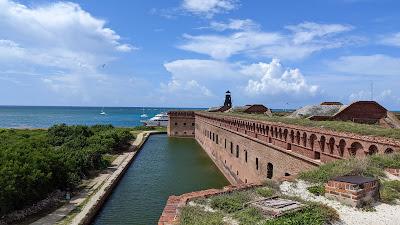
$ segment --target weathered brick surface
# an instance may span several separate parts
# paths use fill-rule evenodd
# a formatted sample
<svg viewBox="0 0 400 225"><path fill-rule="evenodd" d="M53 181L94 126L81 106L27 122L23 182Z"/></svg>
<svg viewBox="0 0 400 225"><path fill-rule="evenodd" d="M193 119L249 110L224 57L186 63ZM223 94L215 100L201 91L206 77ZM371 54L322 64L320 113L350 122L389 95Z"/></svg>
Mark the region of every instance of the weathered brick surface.
<svg viewBox="0 0 400 225"><path fill-rule="evenodd" d="M243 185L232 186L234 185L224 187L223 189L211 189L194 192L186 193L179 196L170 196L168 199L164 209L159 219L158 225L171 225L178 224L179 220L179 210L184 206L190 201L199 198L205 197L205 198L220 194L229 193L234 191L245 190L251 188L257 187L262 185L258 184L241 184Z"/></svg>
<svg viewBox="0 0 400 225"><path fill-rule="evenodd" d="M194 111L170 111L172 112L168 112L169 118L168 126L167 127L167 131L169 136L178 137L194 137L195 127L195 116Z"/></svg>
<svg viewBox="0 0 400 225"><path fill-rule="evenodd" d="M325 184L325 196L329 198L337 200L345 204L355 207L361 206L362 202L365 201L376 200L379 196L379 182L375 181L363 183L362 185L348 183L331 180Z"/></svg>

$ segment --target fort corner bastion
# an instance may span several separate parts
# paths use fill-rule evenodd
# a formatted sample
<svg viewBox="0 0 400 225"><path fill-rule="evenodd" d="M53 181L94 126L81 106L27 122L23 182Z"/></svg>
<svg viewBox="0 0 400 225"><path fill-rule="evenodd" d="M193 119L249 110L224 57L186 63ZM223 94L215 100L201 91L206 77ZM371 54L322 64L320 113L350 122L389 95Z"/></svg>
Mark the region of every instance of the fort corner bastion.
<svg viewBox="0 0 400 225"><path fill-rule="evenodd" d="M169 111L168 135L172 137L190 137L195 139L232 184L257 183L270 179L279 179L286 176L295 175L302 171L316 167L326 162L353 157L363 158L367 155L391 153L395 151L400 151L400 141L383 137L376 137L333 131L321 128L307 127L240 117L233 114L225 114L201 111Z"/></svg>

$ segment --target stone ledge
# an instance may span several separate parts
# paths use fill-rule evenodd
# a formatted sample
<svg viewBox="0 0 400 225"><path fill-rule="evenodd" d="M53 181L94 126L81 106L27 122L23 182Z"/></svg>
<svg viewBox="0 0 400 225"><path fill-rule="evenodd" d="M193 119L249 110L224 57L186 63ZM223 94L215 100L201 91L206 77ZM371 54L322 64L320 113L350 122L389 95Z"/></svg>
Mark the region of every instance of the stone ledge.
<svg viewBox="0 0 400 225"><path fill-rule="evenodd" d="M221 189L210 189L199 191L187 193L177 196L171 195L168 199L164 209L158 221L158 225L176 225L179 220L179 210L184 206L190 201L195 199L204 197L207 198L213 196L240 190L244 190L260 186L263 186L260 184L242 184L240 185L234 185L226 186Z"/></svg>

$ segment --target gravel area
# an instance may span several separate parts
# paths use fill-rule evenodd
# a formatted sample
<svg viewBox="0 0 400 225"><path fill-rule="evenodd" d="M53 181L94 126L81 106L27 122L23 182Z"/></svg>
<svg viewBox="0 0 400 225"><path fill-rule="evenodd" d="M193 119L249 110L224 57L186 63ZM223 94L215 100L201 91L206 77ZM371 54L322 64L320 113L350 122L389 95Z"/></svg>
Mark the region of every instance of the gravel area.
<svg viewBox="0 0 400 225"><path fill-rule="evenodd" d="M400 225L400 205L391 205L380 203L375 206L376 212L366 212L359 209L354 208L346 206L336 201L331 200L326 198L322 196L316 196L310 193L306 188L310 185L303 181L299 181L295 183L285 181L280 185L281 193L293 196L297 196L305 200L308 200L323 203L337 210L340 216L341 221L335 224L340 225L361 225L359 224L368 225Z"/></svg>

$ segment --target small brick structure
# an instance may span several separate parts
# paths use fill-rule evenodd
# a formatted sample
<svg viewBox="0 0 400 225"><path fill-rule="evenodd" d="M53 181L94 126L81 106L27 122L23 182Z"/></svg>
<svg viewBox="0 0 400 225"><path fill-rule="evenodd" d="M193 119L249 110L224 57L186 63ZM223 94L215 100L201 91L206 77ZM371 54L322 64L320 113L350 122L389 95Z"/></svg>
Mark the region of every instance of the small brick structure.
<svg viewBox="0 0 400 225"><path fill-rule="evenodd" d="M395 176L400 177L400 168L386 168L385 171Z"/></svg>
<svg viewBox="0 0 400 225"><path fill-rule="evenodd" d="M378 179L359 176L340 176L342 177L337 177L329 181L325 185L325 197L329 198L334 199L344 204L349 205L355 207L360 207L365 202L374 201L379 199L379 183Z"/></svg>
<svg viewBox="0 0 400 225"><path fill-rule="evenodd" d="M235 191L239 191L246 190L252 188L261 186L261 184L243 184L239 185L234 185L226 186L221 189L210 189L199 191L187 193L177 196L171 195L168 199L164 209L158 221L158 225L174 225L179 223L179 212L180 208L184 207L189 201L199 198L205 197L205 198L226 193L229 193Z"/></svg>

